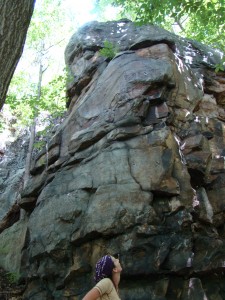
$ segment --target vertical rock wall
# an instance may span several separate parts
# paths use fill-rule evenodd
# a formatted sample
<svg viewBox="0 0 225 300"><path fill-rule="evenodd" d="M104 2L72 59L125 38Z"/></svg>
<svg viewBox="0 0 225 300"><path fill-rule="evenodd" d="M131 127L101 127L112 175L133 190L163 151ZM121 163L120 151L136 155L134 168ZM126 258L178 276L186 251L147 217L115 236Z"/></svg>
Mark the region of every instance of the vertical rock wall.
<svg viewBox="0 0 225 300"><path fill-rule="evenodd" d="M225 141L225 73L215 73L213 67L220 61L219 54L209 48L194 41L186 40L157 27L149 26L137 27L127 19L116 22L99 23L94 21L81 28L71 39L66 49L65 56L70 72L70 85L68 89L68 116L51 140L47 154L44 150L33 163L30 180L19 201L20 207L27 211L27 217L1 233L0 249L3 240L19 238L15 233L20 229L23 240L22 247L18 243L20 265L17 269L26 284L23 299L82 299L82 295L93 285L93 270L96 260L106 253L120 253L123 270L121 285L121 298L125 300L225 299L224 277L225 257L224 215L225 201L224 145ZM118 52L112 61L98 54L106 39L117 47ZM5 266L3 260L8 254L0 251L0 262L3 267L12 268L9 263Z"/></svg>

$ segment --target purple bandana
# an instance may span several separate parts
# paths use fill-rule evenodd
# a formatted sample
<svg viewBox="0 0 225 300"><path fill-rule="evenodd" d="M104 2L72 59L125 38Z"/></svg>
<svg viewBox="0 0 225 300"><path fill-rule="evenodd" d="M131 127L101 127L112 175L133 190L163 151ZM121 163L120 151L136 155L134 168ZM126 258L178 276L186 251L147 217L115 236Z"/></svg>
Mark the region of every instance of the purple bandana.
<svg viewBox="0 0 225 300"><path fill-rule="evenodd" d="M100 280L104 278L111 277L113 268L114 268L114 264L110 256L108 255L104 256L96 263L95 273L95 277L94 278L96 283L100 281Z"/></svg>

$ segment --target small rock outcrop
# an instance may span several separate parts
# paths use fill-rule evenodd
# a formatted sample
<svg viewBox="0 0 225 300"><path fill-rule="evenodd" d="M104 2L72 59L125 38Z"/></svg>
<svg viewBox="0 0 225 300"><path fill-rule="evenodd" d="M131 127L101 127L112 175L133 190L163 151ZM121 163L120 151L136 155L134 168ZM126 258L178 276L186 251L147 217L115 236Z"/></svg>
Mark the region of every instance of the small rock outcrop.
<svg viewBox="0 0 225 300"><path fill-rule="evenodd" d="M219 53L195 41L184 39L162 29L149 25L137 27L127 19L116 22L91 22L82 27L72 37L65 51L66 63L70 71L68 91L68 116L52 138L46 149L41 152L33 162L30 179L17 202L21 209L26 211L26 216L1 232L0 247L0 266L12 272L19 272L21 282L27 284L22 299L36 300L53 299L80 299L93 284L93 271L96 260L106 253L120 253L123 270L120 292L122 300L182 300L225 299L225 230L224 226L225 214L225 72L215 73L215 65L221 61ZM100 55L99 51L103 48L106 40L113 44L117 50L116 56L111 60ZM6 206L7 199L1 198L2 216L8 215L10 205Z"/></svg>

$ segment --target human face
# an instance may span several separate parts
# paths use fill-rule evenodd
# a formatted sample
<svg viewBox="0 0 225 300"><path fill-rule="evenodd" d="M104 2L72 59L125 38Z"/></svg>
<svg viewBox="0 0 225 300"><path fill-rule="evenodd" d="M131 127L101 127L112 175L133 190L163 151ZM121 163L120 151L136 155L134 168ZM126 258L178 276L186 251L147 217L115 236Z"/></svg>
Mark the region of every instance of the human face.
<svg viewBox="0 0 225 300"><path fill-rule="evenodd" d="M114 270L115 268L115 272L119 272L119 274L122 270L121 264L120 263L119 258L116 258L112 256L111 257L115 267Z"/></svg>

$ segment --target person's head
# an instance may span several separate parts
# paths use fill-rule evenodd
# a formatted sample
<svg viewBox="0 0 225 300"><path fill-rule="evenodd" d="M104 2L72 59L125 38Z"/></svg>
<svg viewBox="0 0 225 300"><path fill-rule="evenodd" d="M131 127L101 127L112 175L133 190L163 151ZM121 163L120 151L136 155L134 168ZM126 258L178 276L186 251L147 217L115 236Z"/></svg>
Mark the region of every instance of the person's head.
<svg viewBox="0 0 225 300"><path fill-rule="evenodd" d="M119 260L114 257L109 255L105 255L96 263L95 274L95 281L96 283L103 279L104 278L108 278L112 279L113 275L113 274L120 273L122 270Z"/></svg>

